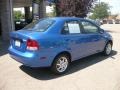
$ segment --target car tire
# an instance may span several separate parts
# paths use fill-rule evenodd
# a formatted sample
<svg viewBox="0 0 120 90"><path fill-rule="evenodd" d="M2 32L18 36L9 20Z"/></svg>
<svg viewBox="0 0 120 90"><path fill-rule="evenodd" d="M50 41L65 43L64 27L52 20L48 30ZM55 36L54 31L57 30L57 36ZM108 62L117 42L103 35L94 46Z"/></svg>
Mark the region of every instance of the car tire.
<svg viewBox="0 0 120 90"><path fill-rule="evenodd" d="M105 47L103 53L105 56L109 56L111 54L112 50L112 43L110 42L108 42Z"/></svg>
<svg viewBox="0 0 120 90"><path fill-rule="evenodd" d="M64 74L68 69L70 62L70 57L69 56L65 54L60 54L62 55L58 55L55 59L52 65L51 69L53 73L58 74Z"/></svg>

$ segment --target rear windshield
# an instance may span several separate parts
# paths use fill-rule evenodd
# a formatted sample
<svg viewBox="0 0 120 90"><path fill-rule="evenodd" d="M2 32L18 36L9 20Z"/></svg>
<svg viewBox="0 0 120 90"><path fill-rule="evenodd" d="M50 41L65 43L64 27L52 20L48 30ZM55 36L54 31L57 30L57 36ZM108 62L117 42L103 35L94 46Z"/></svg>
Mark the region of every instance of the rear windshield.
<svg viewBox="0 0 120 90"><path fill-rule="evenodd" d="M43 32L47 30L55 21L51 19L42 19L40 20L34 21L25 27L24 28L25 30L29 30L34 31L32 30L36 31Z"/></svg>

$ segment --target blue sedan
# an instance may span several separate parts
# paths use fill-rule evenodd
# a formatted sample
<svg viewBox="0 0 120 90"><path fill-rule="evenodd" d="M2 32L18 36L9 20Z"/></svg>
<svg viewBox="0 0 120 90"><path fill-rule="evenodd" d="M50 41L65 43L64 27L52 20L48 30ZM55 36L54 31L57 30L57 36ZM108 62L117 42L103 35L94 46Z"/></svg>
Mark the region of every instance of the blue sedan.
<svg viewBox="0 0 120 90"><path fill-rule="evenodd" d="M21 30L10 33L11 40L10 41L9 53L12 58L21 63L24 65L31 67L51 67L51 69L54 73L59 74L61 74L67 71L69 66L72 61L78 60L84 57L85 57L98 53L102 52L105 55L110 55L110 54L112 50L113 41L111 35L106 32L98 26L91 21L85 19L72 17L56 17L54 18L46 18L36 21L33 22Z"/></svg>

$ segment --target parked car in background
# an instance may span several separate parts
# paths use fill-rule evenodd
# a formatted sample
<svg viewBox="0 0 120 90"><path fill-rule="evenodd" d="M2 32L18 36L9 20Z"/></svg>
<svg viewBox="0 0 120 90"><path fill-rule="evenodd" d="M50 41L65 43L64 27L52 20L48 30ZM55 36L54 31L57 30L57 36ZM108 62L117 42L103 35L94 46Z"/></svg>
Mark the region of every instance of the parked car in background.
<svg viewBox="0 0 120 90"><path fill-rule="evenodd" d="M102 24L107 24L107 20L105 18L103 21L102 19Z"/></svg>
<svg viewBox="0 0 120 90"><path fill-rule="evenodd" d="M14 21L15 23L15 30L19 30L25 27L28 23L24 21L26 20L16 20Z"/></svg>
<svg viewBox="0 0 120 90"><path fill-rule="evenodd" d="M115 22L115 24L120 24L120 20L118 19L116 19Z"/></svg>
<svg viewBox="0 0 120 90"><path fill-rule="evenodd" d="M114 24L114 22L115 21L111 20L106 21L109 23L107 24Z"/></svg>
<svg viewBox="0 0 120 90"><path fill-rule="evenodd" d="M84 57L86 57L97 53L101 53L101 52L105 55L110 55L112 48L113 43L111 35L106 32L97 25L94 23L88 20L80 18L70 17L57 17L53 18L45 18L34 22L28 25L24 28L21 30L13 32L10 35L11 38L10 43L9 52L10 56L16 60L17 61L27 66L32 67L50 67L53 72L58 74L62 74L66 72L64 71L67 71L69 66L72 61L78 60Z"/></svg>
<svg viewBox="0 0 120 90"><path fill-rule="evenodd" d="M19 30L22 29L27 25L33 21L31 19L27 21L24 20L26 19L19 19L21 20L17 20L13 21L15 22L15 30Z"/></svg>

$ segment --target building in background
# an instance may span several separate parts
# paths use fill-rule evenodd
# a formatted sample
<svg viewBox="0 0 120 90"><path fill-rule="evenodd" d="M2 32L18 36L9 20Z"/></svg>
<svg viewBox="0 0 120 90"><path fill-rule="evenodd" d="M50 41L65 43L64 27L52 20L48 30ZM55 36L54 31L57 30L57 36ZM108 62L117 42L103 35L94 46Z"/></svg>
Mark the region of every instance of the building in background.
<svg viewBox="0 0 120 90"><path fill-rule="evenodd" d="M120 14L115 18L118 19L120 20Z"/></svg>

